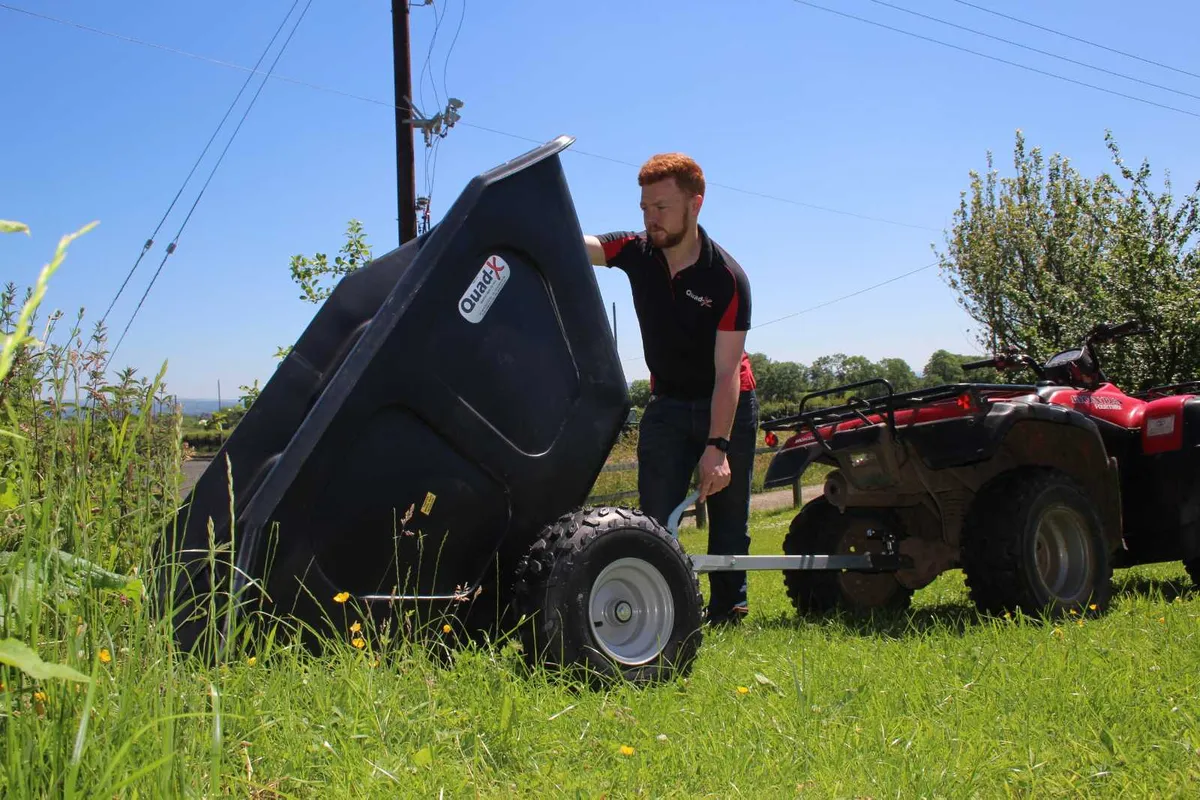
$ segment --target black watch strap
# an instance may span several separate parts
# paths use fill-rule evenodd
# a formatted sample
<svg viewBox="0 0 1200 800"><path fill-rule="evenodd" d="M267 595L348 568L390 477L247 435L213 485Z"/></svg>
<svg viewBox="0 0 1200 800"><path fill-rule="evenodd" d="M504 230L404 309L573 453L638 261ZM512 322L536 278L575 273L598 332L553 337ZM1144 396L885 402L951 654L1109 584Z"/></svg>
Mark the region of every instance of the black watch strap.
<svg viewBox="0 0 1200 800"><path fill-rule="evenodd" d="M730 444L729 440L721 437L715 437L708 439L707 444L715 447L722 452L727 452Z"/></svg>

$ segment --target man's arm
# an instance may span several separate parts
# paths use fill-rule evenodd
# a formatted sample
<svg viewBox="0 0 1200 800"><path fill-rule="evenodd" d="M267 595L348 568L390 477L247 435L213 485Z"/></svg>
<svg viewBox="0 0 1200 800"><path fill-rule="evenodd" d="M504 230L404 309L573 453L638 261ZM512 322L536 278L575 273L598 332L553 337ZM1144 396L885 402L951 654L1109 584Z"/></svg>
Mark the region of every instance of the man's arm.
<svg viewBox="0 0 1200 800"><path fill-rule="evenodd" d="M637 234L631 231L614 231L598 235L584 235L583 239L590 263L595 266L614 267L625 269L633 251L625 249L637 240Z"/></svg>
<svg viewBox="0 0 1200 800"><path fill-rule="evenodd" d="M714 355L715 381L711 400L709 437L730 439L741 391L741 366L747 332L750 328L751 302L749 282L739 265L727 266L733 283L731 295L717 326L716 341ZM723 490L732 478L726 454L710 444L705 450L700 462L700 499Z"/></svg>
<svg viewBox="0 0 1200 800"><path fill-rule="evenodd" d="M589 263L595 266L608 266L605 251L598 236L585 234L583 238L589 259Z"/></svg>
<svg viewBox="0 0 1200 800"><path fill-rule="evenodd" d="M746 336L746 331L732 331L718 330L714 355L716 375L710 409L709 438L730 438L736 411L740 396L740 368ZM700 501L725 488L732 477L726 454L712 445L707 445L700 463Z"/></svg>
<svg viewBox="0 0 1200 800"><path fill-rule="evenodd" d="M717 331L715 358L716 379L712 399L709 437L730 438L734 417L740 394L740 369L746 336L746 331Z"/></svg>

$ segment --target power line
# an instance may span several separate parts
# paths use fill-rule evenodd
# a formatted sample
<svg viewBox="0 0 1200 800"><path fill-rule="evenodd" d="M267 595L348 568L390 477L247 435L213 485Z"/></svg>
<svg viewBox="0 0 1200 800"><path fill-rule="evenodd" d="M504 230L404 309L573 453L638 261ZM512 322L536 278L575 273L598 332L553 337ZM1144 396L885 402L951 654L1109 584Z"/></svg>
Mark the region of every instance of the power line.
<svg viewBox="0 0 1200 800"><path fill-rule="evenodd" d="M815 204L707 180L707 186L721 188L735 192L778 202L881 223L920 230L938 231L928 226L917 225ZM460 121L459 125L531 143L542 144L543 140L533 138L477 124ZM637 169L641 166L636 163L581 149L572 146L567 152Z"/></svg>
<svg viewBox="0 0 1200 800"><path fill-rule="evenodd" d="M1194 73L1101 44L997 11L963 0L952 0L955 2L1015 22L1047 32L1119 55L1168 70L1195 78L1200 78L1200 74Z"/></svg>
<svg viewBox="0 0 1200 800"><path fill-rule="evenodd" d="M0 3L0 8L9 10L127 42L161 50L225 67L249 72L253 74L265 74L269 78L381 106L395 111L397 107L394 103L272 73L266 73L238 64L103 30ZM710 181L708 185L747 195L782 203L899 227L936 232L936 228L858 213ZM545 139L538 139L460 120L457 125L471 128L535 144L544 144ZM566 152L635 168L641 166L632 162L572 147Z"/></svg>
<svg viewBox="0 0 1200 800"><path fill-rule="evenodd" d="M450 95L447 84L448 70L448 66L464 22L466 10L466 0L461 0L462 10L460 14L460 19L455 33L443 64L443 90L448 98Z"/></svg>
<svg viewBox="0 0 1200 800"><path fill-rule="evenodd" d="M939 265L937 261L925 265L894 276L877 283L817 304L753 326L755 330L783 321L797 317L858 296L927 270ZM627 363L644 360L644 356L623 359L621 363Z"/></svg>
<svg viewBox="0 0 1200 800"><path fill-rule="evenodd" d="M419 97L421 106L425 107L424 94L424 80L427 69L428 70L437 108L441 108L443 104L437 89L436 80L432 72L429 68L444 14L439 12L438 4L432 0L426 0L425 5L432 6L435 19L435 23L428 49L421 71L418 85Z"/></svg>
<svg viewBox="0 0 1200 800"><path fill-rule="evenodd" d="M167 260L174 251L183 232L236 137L267 83L264 77L243 113L238 123L210 172L162 259L149 284L146 288L116 344L106 360L106 364L111 362L129 330L153 286L157 280ZM267 74L268 78L290 43L312 4L313 0L308 0L276 55Z"/></svg>
<svg viewBox="0 0 1200 800"><path fill-rule="evenodd" d="M905 35L1032 72L1141 103L1194 117L1200 118L1200 113L1190 111L1103 87L1016 62L899 28L845 12L829 8L807 0L791 0L795 3Z"/></svg>
<svg viewBox="0 0 1200 800"><path fill-rule="evenodd" d="M181 196L184 189L192 177L254 76L249 74L218 124L154 230L143 246L141 252L100 320L100 324L104 323L144 257L150 250L160 230ZM285 26L300 0L295 0L255 64L254 70L261 64Z"/></svg>
<svg viewBox="0 0 1200 800"><path fill-rule="evenodd" d="M875 4L954 28L1053 58L1127 80L1194 99L1200 100L1200 95L1194 94L1145 80L1123 73L1090 64L1021 43L916 11L882 0L868 0Z"/></svg>

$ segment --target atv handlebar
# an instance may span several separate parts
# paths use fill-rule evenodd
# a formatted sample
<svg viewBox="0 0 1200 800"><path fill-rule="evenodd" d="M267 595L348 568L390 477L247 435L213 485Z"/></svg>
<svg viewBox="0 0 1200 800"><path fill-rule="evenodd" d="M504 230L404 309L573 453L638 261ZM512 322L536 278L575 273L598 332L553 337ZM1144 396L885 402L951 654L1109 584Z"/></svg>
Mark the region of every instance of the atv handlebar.
<svg viewBox="0 0 1200 800"><path fill-rule="evenodd" d="M966 363L962 364L962 370L972 370L998 366L998 359L994 358L990 358Z"/></svg>
<svg viewBox="0 0 1200 800"><path fill-rule="evenodd" d="M1099 324L1089 332L1085 340L1085 346L1095 343L1102 344L1127 336L1145 334L1152 332L1150 327L1144 325L1134 318L1123 323L1112 325L1105 323Z"/></svg>

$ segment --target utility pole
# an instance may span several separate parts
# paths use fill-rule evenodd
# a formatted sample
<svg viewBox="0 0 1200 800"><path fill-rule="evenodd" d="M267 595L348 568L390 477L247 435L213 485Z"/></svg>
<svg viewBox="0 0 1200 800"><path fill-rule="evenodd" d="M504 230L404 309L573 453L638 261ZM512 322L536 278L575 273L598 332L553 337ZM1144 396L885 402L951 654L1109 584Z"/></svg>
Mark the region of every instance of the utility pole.
<svg viewBox="0 0 1200 800"><path fill-rule="evenodd" d="M619 342L617 336L617 329L616 306L615 301L612 302L612 322L614 338L614 345L619 348Z"/></svg>
<svg viewBox="0 0 1200 800"><path fill-rule="evenodd" d="M417 221L415 171L415 160L412 122L415 116L411 101L412 92L409 11L409 0L392 0L393 54L395 83L396 143L399 243L403 244L417 237Z"/></svg>

